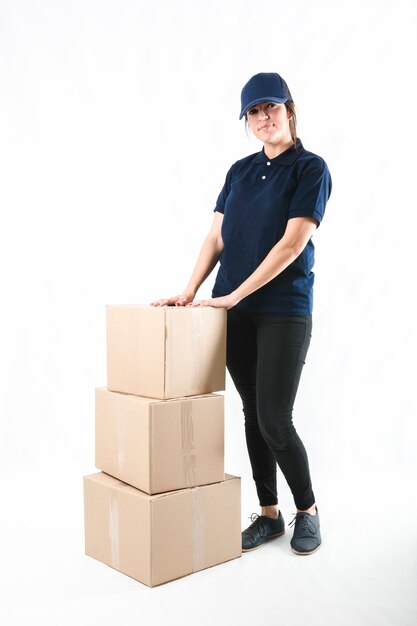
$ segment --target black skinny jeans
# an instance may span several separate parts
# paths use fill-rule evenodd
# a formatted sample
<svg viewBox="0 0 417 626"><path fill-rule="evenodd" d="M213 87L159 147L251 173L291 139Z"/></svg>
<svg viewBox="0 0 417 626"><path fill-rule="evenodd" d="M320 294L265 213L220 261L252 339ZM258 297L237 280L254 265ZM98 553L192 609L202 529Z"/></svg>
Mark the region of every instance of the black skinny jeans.
<svg viewBox="0 0 417 626"><path fill-rule="evenodd" d="M248 451L260 506L274 505L278 503L276 480L276 463L280 467L292 492L296 508L303 510L310 508L315 503L306 450L294 427L292 420L293 407L303 367L310 342L312 327L312 316L284 316L271 314L253 313L234 307L227 310L227 369L242 400L245 423L245 432Z"/></svg>

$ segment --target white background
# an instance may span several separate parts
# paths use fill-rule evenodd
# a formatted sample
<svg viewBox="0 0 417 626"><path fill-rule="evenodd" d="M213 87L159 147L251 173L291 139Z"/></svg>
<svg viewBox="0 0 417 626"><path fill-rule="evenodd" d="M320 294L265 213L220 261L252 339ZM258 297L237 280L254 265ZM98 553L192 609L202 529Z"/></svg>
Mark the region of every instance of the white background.
<svg viewBox="0 0 417 626"><path fill-rule="evenodd" d="M417 51L415 1L338 1L136 0L0 0L0 255L2 304L0 332L1 422L1 616L3 624L125 624L243 624L256 623L409 626L417 621L415 398L415 181L416 97L414 57ZM276 70L286 78L298 109L298 133L306 148L324 157L333 176L333 190L322 225L315 235L316 275L313 337L294 412L294 423L308 451L314 489L321 519L323 546L314 556L298 557L290 551L291 528L282 538L240 558L152 590L84 555L82 475L94 472L94 387L106 385L105 304L149 302L184 290L213 217L215 202L231 163L263 147L245 134L243 120L238 121L241 88L253 73ZM258 506L246 450L240 401L229 377L226 390L226 471L242 476L242 526ZM278 474L280 505L288 525L296 509L282 474ZM196 297L210 297L214 271Z"/></svg>

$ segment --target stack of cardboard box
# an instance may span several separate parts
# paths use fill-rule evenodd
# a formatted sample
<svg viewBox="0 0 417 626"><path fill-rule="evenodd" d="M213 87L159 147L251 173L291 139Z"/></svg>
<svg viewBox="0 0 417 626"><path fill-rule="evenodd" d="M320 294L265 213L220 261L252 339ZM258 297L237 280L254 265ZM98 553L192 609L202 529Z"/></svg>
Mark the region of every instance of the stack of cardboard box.
<svg viewBox="0 0 417 626"><path fill-rule="evenodd" d="M96 388L96 467L102 471L84 477L85 547L87 554L151 587L241 556L240 503L240 478L224 473L224 396L213 392L225 389L226 309L209 307L155 307L143 305L108 305L107 310L107 387Z"/></svg>

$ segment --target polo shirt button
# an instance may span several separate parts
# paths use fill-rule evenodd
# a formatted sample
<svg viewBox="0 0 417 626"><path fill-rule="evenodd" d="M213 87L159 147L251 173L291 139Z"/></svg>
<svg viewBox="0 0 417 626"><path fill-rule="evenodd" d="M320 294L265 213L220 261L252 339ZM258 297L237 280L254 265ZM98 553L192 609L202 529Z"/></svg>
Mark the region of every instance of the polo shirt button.
<svg viewBox="0 0 417 626"><path fill-rule="evenodd" d="M262 179L266 179L266 176L264 175L263 174Z"/></svg>
<svg viewBox="0 0 417 626"><path fill-rule="evenodd" d="M270 167L271 163L269 161L266 163L268 167L269 165Z"/></svg>

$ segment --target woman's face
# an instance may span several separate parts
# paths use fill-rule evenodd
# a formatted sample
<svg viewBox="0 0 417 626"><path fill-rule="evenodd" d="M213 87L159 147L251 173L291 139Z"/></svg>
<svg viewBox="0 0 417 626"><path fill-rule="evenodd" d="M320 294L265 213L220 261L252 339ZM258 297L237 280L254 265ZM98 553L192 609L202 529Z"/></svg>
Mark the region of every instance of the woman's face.
<svg viewBox="0 0 417 626"><path fill-rule="evenodd" d="M263 142L276 146L281 144L285 145L292 141L289 123L289 119L291 119L291 115L287 110L284 103L266 102L258 103L249 109L246 114L249 125L252 132L255 136Z"/></svg>

